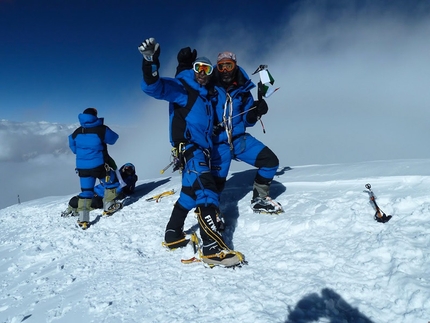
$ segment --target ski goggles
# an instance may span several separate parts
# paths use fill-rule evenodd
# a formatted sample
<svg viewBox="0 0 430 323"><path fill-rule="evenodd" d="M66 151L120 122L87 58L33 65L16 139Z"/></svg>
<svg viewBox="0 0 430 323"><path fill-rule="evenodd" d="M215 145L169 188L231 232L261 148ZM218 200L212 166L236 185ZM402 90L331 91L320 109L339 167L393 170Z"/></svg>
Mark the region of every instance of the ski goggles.
<svg viewBox="0 0 430 323"><path fill-rule="evenodd" d="M225 72L230 72L236 67L236 63L232 60L227 60L217 63L217 67L218 71L222 72L227 71Z"/></svg>
<svg viewBox="0 0 430 323"><path fill-rule="evenodd" d="M199 62L195 62L193 65L193 68L194 72L199 73L203 71L205 75L211 75L213 71L213 66L209 64Z"/></svg>

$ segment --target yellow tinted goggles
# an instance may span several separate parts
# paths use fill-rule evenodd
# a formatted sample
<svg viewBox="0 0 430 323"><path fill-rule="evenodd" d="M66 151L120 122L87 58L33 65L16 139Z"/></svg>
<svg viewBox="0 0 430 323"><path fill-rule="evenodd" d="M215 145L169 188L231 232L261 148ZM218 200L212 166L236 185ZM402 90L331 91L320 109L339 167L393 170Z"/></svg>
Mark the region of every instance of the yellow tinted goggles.
<svg viewBox="0 0 430 323"><path fill-rule="evenodd" d="M211 75L213 71L213 69L212 65L204 63L196 62L193 64L193 68L194 72L199 73L203 71L205 75Z"/></svg>

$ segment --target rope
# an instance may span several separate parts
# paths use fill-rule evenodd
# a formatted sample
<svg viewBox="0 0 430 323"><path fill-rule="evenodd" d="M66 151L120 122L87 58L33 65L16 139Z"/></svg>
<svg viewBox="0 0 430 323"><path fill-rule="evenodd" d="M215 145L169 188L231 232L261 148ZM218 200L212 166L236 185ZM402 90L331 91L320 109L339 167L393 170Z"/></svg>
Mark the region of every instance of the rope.
<svg viewBox="0 0 430 323"><path fill-rule="evenodd" d="M233 150L232 137L232 121L233 105L231 96L227 92L226 101L224 105L223 118L223 122L225 126L225 130L227 135L228 141L230 145L230 150ZM228 110L228 114L227 116L227 112Z"/></svg>

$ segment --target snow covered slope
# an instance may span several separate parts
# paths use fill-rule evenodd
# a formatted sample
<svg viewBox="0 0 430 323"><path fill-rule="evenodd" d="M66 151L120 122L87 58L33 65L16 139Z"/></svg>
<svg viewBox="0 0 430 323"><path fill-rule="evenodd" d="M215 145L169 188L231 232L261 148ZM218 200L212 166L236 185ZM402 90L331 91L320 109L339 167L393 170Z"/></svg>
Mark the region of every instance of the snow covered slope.
<svg viewBox="0 0 430 323"><path fill-rule="evenodd" d="M76 218L60 218L60 212L65 209L70 196L48 197L0 209L0 322L98 322L274 322L293 323L316 322L430 322L430 222L428 218L430 207L430 160L403 160L334 165L312 165L280 169L273 183L272 194L284 207L286 213L276 216L253 214L249 206L254 171L232 172L222 198L222 209L228 226L224 236L231 247L245 254L248 265L236 269L206 268L200 263L184 265L179 260L193 256L192 247L168 252L161 245L165 227L178 194L164 198L158 203L144 201L147 197L171 189L180 190L179 177L139 181L136 195L127 201L125 208L108 218L102 218L100 210L91 212L92 226L86 231L75 228ZM378 223L373 219L374 211L364 190L365 183L370 183L382 210L393 217L387 224ZM185 230L195 230L197 221L191 211L186 222Z"/></svg>

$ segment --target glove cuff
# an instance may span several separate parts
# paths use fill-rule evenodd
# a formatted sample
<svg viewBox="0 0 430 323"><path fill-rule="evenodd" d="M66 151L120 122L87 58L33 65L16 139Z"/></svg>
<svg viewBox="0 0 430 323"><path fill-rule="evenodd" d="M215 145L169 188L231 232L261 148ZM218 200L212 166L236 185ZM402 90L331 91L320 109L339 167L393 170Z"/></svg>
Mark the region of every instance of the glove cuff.
<svg viewBox="0 0 430 323"><path fill-rule="evenodd" d="M142 66L143 78L146 84L150 85L158 81L159 77L158 68L159 70L159 64L158 60L156 61L150 62L148 61L144 58L142 62Z"/></svg>
<svg viewBox="0 0 430 323"><path fill-rule="evenodd" d="M149 62L152 62L153 60L153 56L151 55L152 56L147 55L143 55L144 59Z"/></svg>

